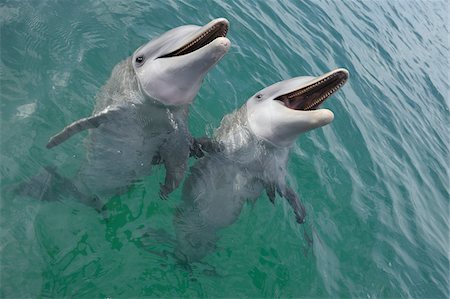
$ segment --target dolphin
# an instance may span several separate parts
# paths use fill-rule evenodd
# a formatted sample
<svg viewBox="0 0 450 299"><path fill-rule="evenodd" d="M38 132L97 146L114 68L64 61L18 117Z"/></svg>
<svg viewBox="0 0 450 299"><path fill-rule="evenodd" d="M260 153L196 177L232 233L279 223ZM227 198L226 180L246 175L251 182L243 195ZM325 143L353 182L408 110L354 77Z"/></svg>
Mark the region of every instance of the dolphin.
<svg viewBox="0 0 450 299"><path fill-rule="evenodd" d="M226 38L229 22L223 18L217 18L203 26L187 25L175 28L148 42L137 49L132 56L119 63L113 70L111 76L96 97L96 104L91 116L77 120L52 137L47 144L47 148L52 148L64 142L74 135L85 130L90 131L85 139L86 157L74 179L71 180L71 189L77 189L77 195L83 194L91 198L99 198L121 193L130 185L151 173L152 163L159 162L164 164L166 170L165 183L161 184L160 193L163 199L178 186L183 178L189 156L194 144L187 125L189 106L193 101L199 90L206 74L227 52L230 47L230 41ZM47 173L54 175L54 170L47 169ZM41 197L49 192L40 190Z"/></svg>
<svg viewBox="0 0 450 299"><path fill-rule="evenodd" d="M307 76L299 77L279 82L263 89L254 95L239 109L223 118L212 139L216 143L215 150L197 161L191 169L190 174L185 181L182 192L182 202L175 213L174 222L176 237L175 255L180 261L188 263L198 261L214 250L218 231L234 223L237 219L246 200L254 201L265 191L273 204L277 194L286 199L292 208L297 222L304 223L306 211L297 194L286 182L288 156L290 149L299 135L306 132L326 125L332 122L334 115L329 109L319 109L322 103L344 85L348 78L347 70L340 68L318 77Z"/></svg>

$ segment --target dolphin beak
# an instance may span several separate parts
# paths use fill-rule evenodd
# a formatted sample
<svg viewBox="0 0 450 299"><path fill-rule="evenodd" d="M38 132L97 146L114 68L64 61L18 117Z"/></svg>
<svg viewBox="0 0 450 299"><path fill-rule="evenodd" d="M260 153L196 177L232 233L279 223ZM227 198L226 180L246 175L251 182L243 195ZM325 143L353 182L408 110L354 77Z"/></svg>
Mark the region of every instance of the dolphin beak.
<svg viewBox="0 0 450 299"><path fill-rule="evenodd" d="M295 90L277 97L274 99L283 102L286 107L296 110L313 110L318 109L323 102L343 86L347 82L349 75L348 71L346 69L340 68L325 74L311 81Z"/></svg>
<svg viewBox="0 0 450 299"><path fill-rule="evenodd" d="M200 28L198 32L179 48L169 53L157 58L165 58L179 56L191 53L207 45L217 39L222 37L225 38L229 27L229 23L227 19L223 18L220 18L213 20L204 26Z"/></svg>

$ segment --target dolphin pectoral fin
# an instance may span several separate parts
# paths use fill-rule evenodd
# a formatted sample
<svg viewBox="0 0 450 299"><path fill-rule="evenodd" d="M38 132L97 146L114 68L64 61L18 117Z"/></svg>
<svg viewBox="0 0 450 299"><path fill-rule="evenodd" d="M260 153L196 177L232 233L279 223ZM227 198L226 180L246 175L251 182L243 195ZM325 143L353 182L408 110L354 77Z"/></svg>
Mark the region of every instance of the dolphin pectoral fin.
<svg viewBox="0 0 450 299"><path fill-rule="evenodd" d="M161 184L160 195L162 199L167 199L167 196L179 186L184 177L185 172L187 168L187 163L189 155L189 145L186 143L184 147L183 144L173 144L172 145L170 141L171 147L164 146L160 152L161 157L165 167L166 172L164 184ZM176 152L173 150L176 149Z"/></svg>
<svg viewBox="0 0 450 299"><path fill-rule="evenodd" d="M278 187L277 190L280 196L284 197L288 202L294 211L294 213L296 217L296 221L301 224L305 222L306 212L306 210L299 197L290 187L286 186L282 189Z"/></svg>
<svg viewBox="0 0 450 299"><path fill-rule="evenodd" d="M49 149L60 144L75 134L84 130L97 127L101 124L101 120L105 117L103 115L99 115L81 119L77 121L73 122L73 123L66 127L60 132L52 137L50 139L46 146Z"/></svg>
<svg viewBox="0 0 450 299"><path fill-rule="evenodd" d="M160 190L159 194L161 199L163 200L167 200L168 199L168 195L175 189L170 187L170 183L167 183L167 177L166 175L166 180L165 184L161 184L160 182Z"/></svg>
<svg viewBox="0 0 450 299"><path fill-rule="evenodd" d="M84 130L88 129L97 128L101 124L108 119L108 117L116 111L118 111L118 109L114 107L107 107L107 108L96 114L90 117L80 119L67 126L61 131L52 137L50 139L46 146L49 149L53 147L58 145L68 139L72 136Z"/></svg>
<svg viewBox="0 0 450 299"><path fill-rule="evenodd" d="M152 157L152 160L151 164L154 165L158 165L162 163L163 163L161 155L158 153L157 153Z"/></svg>
<svg viewBox="0 0 450 299"><path fill-rule="evenodd" d="M204 136L206 137L194 138L190 150L190 157L195 156L193 157L199 158L204 157L205 153L209 153L210 154L219 152L223 150L222 146L217 142L211 138Z"/></svg>
<svg viewBox="0 0 450 299"><path fill-rule="evenodd" d="M160 184L160 195L162 199L166 200L169 194L177 188L180 184L184 176L185 171L187 167L187 162L180 165L176 165L170 162L171 161L164 160L164 164L166 169L166 173L165 180L164 184Z"/></svg>
<svg viewBox="0 0 450 299"><path fill-rule="evenodd" d="M275 200L276 194L275 186L272 184L267 184L265 187L266 193L269 198L269 199L272 204L275 204Z"/></svg>
<svg viewBox="0 0 450 299"><path fill-rule="evenodd" d="M185 131L180 130L175 132L167 138L166 142L160 147L159 152L156 157L159 153L161 160L164 164L166 172L164 184L161 184L160 195L162 199L167 199L167 196L179 186L184 177L187 167L192 137Z"/></svg>

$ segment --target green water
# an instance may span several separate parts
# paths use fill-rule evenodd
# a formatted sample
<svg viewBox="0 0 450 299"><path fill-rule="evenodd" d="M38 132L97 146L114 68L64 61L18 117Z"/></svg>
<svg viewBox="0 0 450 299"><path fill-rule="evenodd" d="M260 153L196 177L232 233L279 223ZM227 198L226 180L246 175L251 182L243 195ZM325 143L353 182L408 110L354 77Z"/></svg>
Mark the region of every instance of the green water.
<svg viewBox="0 0 450 299"><path fill-rule="evenodd" d="M106 1L0 1L0 20L1 190L0 246L1 262L0 296L10 298L56 297L94 298L119 297L265 297L449 298L449 179L448 175L449 117L448 101L449 39L448 1L139 1ZM108 205L110 216L107 221L92 209L70 198L55 202L44 202L10 194L8 187L27 180L45 166L54 165L67 177L75 173L84 157L83 134L52 151L44 148L48 138L67 124L91 113L96 92L107 80L113 67L146 41L174 27L186 24L204 24L216 17L226 17L230 22L231 50L207 77L191 109L190 128L194 135L211 134L223 116L241 105L258 90L280 80L302 75L319 75L337 67L346 67L350 73L350 80L325 106L335 113L333 124L301 136L292 150L289 162L289 173L295 189L306 204L308 218L305 227L297 225L286 202L277 200L274 208L264 194L255 204L246 205L236 223L222 231L217 250L189 269L178 265L172 256L174 232L172 221L182 191L176 190L166 202L159 199L159 183L164 177L164 169L160 168L121 196L112 197ZM313 246L309 248L303 233L304 227L314 238ZM144 238L144 233L163 229L167 234Z"/></svg>

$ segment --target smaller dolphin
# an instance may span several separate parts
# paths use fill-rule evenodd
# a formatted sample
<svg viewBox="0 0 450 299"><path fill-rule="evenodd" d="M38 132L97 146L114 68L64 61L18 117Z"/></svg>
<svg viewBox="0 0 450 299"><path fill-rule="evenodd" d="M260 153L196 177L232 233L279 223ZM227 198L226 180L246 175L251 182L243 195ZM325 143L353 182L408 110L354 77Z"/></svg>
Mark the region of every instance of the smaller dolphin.
<svg viewBox="0 0 450 299"><path fill-rule="evenodd" d="M279 82L263 89L250 98L240 109L224 117L213 138L217 152L208 154L197 162L191 169L190 175L185 182L182 194L182 203L177 210L174 220L177 238L175 256L183 262L198 261L214 249L217 238L217 231L234 223L237 219L246 200L256 200L264 190L273 203L277 193L286 199L292 208L298 223L304 223L306 212L298 196L286 183L287 165L289 150L300 134L328 124L333 121L334 115L329 109L319 109L321 104L348 80L348 72L344 69L337 69L319 77L299 77ZM206 145L211 149L211 144Z"/></svg>
<svg viewBox="0 0 450 299"><path fill-rule="evenodd" d="M97 199L123 192L131 184L150 174L152 162L156 161L164 163L166 170L165 182L161 186L161 196L164 198L177 187L183 178L189 156L194 144L187 125L189 105L193 102L207 73L227 52L231 43L226 37L229 24L225 18L218 18L203 26L187 25L175 28L148 42L136 50L132 56L119 63L113 70L110 78L96 97L96 104L92 115L74 122L52 137L47 144L47 148L53 148L81 131L88 130L90 134L85 138L86 158L82 163L76 176L65 183L76 197L84 194L82 201L97 208L103 205ZM22 193L32 196L36 194L43 199L56 195L51 186L39 188L31 186ZM54 169L46 168L44 173L33 179L34 182L63 182L64 178L56 174Z"/></svg>

